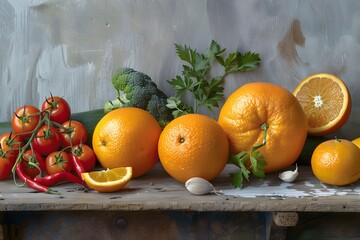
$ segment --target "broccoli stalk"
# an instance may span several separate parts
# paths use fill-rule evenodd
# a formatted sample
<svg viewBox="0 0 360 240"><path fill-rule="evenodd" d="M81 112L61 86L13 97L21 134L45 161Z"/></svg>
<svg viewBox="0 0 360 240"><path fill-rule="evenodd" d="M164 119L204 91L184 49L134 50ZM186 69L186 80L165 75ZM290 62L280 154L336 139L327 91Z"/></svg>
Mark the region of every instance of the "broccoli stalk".
<svg viewBox="0 0 360 240"><path fill-rule="evenodd" d="M169 108L166 107L167 101L167 95L157 88L157 86L148 75L134 70L130 68L121 68L112 76L112 83L117 92L117 98L111 101L105 102L104 110L106 113L118 108L127 107L137 107L146 110L152 114L159 123L162 128L173 119L172 112Z"/></svg>

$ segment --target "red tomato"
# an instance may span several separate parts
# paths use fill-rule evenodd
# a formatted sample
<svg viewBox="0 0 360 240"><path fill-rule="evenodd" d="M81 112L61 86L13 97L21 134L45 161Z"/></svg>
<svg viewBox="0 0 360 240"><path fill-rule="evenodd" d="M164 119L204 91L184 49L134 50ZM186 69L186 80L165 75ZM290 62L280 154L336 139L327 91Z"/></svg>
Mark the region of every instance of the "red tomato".
<svg viewBox="0 0 360 240"><path fill-rule="evenodd" d="M59 135L57 131L53 126L44 125L39 128L39 129L36 133L32 142L33 149L38 152L44 156L45 156L59 149L61 141Z"/></svg>
<svg viewBox="0 0 360 240"><path fill-rule="evenodd" d="M9 158L0 157L0 180L4 180L8 178L11 174L12 166L13 168L14 161L7 159Z"/></svg>
<svg viewBox="0 0 360 240"><path fill-rule="evenodd" d="M51 120L60 124L61 124L70 119L71 111L70 107L66 100L63 98L56 96L50 96L52 97L46 99L42 104L42 111L45 111L49 112L50 116L50 120Z"/></svg>
<svg viewBox="0 0 360 240"><path fill-rule="evenodd" d="M91 172L94 167L96 163L96 157L94 151L88 146L84 144L80 144L73 147L72 154L74 154L80 161L83 165L85 170L85 172Z"/></svg>
<svg viewBox="0 0 360 240"><path fill-rule="evenodd" d="M46 158L45 162L46 170L49 175L52 175L59 172L71 172L73 167L72 161L71 160L69 154L63 151L57 151L50 153Z"/></svg>
<svg viewBox="0 0 360 240"><path fill-rule="evenodd" d="M32 133L31 132L35 129L39 122L40 118L40 114L41 114L39 109L33 106L29 105L25 105L16 110L17 111L13 114L11 122L14 133L19 134L24 138L28 138L30 137Z"/></svg>
<svg viewBox="0 0 360 240"><path fill-rule="evenodd" d="M23 161L21 163L24 170L31 178L33 178L41 173L39 170L40 169L41 171L45 170L45 163L41 154L34 150L29 150L25 151L22 157Z"/></svg>
<svg viewBox="0 0 360 240"><path fill-rule="evenodd" d="M10 160L15 161L18 155L19 151L20 148L24 146L24 142L21 136L16 136L12 133L11 132L7 132L0 135L0 157L4 157Z"/></svg>
<svg viewBox="0 0 360 240"><path fill-rule="evenodd" d="M62 144L63 147L70 146L74 146L83 143L85 143L87 139L87 131L84 125L81 123L77 121L73 120L70 120L63 123L62 126L68 129L68 131L63 129L60 129L60 136Z"/></svg>

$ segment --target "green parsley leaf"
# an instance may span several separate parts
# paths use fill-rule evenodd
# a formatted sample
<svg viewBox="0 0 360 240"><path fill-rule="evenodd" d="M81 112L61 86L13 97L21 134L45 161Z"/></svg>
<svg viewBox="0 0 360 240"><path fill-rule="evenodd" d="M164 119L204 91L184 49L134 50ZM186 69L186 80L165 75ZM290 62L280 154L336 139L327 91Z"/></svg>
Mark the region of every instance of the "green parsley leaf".
<svg viewBox="0 0 360 240"><path fill-rule="evenodd" d="M231 173L230 175L232 178L232 183L235 188L242 188L243 182L244 177L248 182L250 173L259 178L265 178L265 174L263 170L266 165L265 159L259 150L263 146L266 144L267 130L269 126L265 123L260 127L264 132L264 139L262 143L258 145L253 147L250 151L242 151L237 154L230 155L230 162L236 166L240 167L240 171L236 173ZM241 177L238 175L242 175ZM251 165L248 167L246 166Z"/></svg>
<svg viewBox="0 0 360 240"><path fill-rule="evenodd" d="M230 53L227 57L221 56L225 54L226 48L221 48L218 43L212 40L209 47L205 49L204 54L200 53L186 45L175 44L176 52L180 59L187 63L183 65L182 76L177 76L173 79L168 81L175 91L175 97L181 101L185 94L189 93L192 95L194 104L192 108L187 104L182 102L182 108L169 105L173 111L173 115L177 116L181 113L192 111L196 113L201 106L205 106L211 111L219 107L219 103L224 97L224 87L223 87L225 76L230 73L250 71L254 69L260 65L260 59L259 54L250 52L244 54L244 55L237 51ZM210 76L211 70L210 72L214 59L224 68L224 73L219 76Z"/></svg>
<svg viewBox="0 0 360 240"><path fill-rule="evenodd" d="M238 173L230 173L231 178L232 176L233 181L232 183L234 187L238 188L242 188L243 178L243 176L241 172L236 172Z"/></svg>
<svg viewBox="0 0 360 240"><path fill-rule="evenodd" d="M166 105L169 109L173 109L172 115L176 118L182 115L189 114L187 113L192 113L193 111L192 107L182 102L179 98L175 97L171 97L167 99L167 103Z"/></svg>

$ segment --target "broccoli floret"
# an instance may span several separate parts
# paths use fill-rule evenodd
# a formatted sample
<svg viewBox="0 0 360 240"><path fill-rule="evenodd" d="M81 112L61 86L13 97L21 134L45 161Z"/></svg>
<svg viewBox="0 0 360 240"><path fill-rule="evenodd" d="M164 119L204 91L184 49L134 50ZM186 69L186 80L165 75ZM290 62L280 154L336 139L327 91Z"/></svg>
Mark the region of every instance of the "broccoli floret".
<svg viewBox="0 0 360 240"><path fill-rule="evenodd" d="M143 73L134 70L130 68L121 68L112 76L112 83L114 87L117 91L117 97L115 100L107 102L103 111L108 112L115 109L123 107L137 107L149 111L157 120L162 128L173 119L172 112L169 108L166 107L167 101L167 95L157 88L157 85L153 82L149 76Z"/></svg>

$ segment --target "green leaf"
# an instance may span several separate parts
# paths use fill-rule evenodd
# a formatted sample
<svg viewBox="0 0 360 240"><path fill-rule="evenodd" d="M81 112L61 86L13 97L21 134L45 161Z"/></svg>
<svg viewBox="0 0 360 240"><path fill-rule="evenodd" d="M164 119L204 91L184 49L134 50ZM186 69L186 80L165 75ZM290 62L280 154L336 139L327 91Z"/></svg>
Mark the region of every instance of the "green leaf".
<svg viewBox="0 0 360 240"><path fill-rule="evenodd" d="M213 59L213 58L218 56L227 50L225 48L221 49L220 45L216 42L213 39L212 42L210 44L209 48L205 49L205 53L204 54L209 60Z"/></svg>
<svg viewBox="0 0 360 240"><path fill-rule="evenodd" d="M259 54L257 54L250 52L248 52L244 54L242 58L238 60L238 67L242 69L242 71L247 71L252 70L256 68L260 65L260 59Z"/></svg>
<svg viewBox="0 0 360 240"><path fill-rule="evenodd" d="M238 173L230 173L230 175L232 178L232 185L236 188L242 188L243 178L243 176L241 172L236 172Z"/></svg>
<svg viewBox="0 0 360 240"><path fill-rule="evenodd" d="M186 62L187 62L193 66L194 66L196 59L196 51L191 49L191 48L185 45L175 44L176 48L176 51L180 59Z"/></svg>
<svg viewBox="0 0 360 240"><path fill-rule="evenodd" d="M187 85L189 84L188 81L189 80L184 79L180 76L177 75L176 78L168 81L170 85L174 87L176 97L180 96L188 89Z"/></svg>
<svg viewBox="0 0 360 240"><path fill-rule="evenodd" d="M259 65L261 60L259 55L258 53L250 52L246 52L243 56L242 63L245 64L249 64L251 63L255 67Z"/></svg>
<svg viewBox="0 0 360 240"><path fill-rule="evenodd" d="M167 99L167 103L166 106L170 109L177 109L179 104L181 103L181 101L175 97L171 97Z"/></svg>
<svg viewBox="0 0 360 240"><path fill-rule="evenodd" d="M182 77L177 75L176 78L169 80L168 83L176 89L180 89L185 88L185 84L183 79Z"/></svg>
<svg viewBox="0 0 360 240"><path fill-rule="evenodd" d="M267 132L269 126L266 124L267 125L263 125L259 128L264 131L264 140L261 144L254 146L253 147L250 151L242 151L235 155L230 155L230 162L240 168L239 174L240 173L244 176L240 179L246 178L249 182L249 176L251 172L252 172L254 176L261 178L265 178L265 174L263 170L266 165L266 162L264 157L259 150L262 147L266 144L266 140ZM239 177L235 175L234 175L237 179L232 181L238 182L237 183L238 185ZM251 171L246 167L249 162L250 162L250 167Z"/></svg>
<svg viewBox="0 0 360 240"><path fill-rule="evenodd" d="M172 113L173 117L176 118L186 114L186 113L180 110L174 110Z"/></svg>
<svg viewBox="0 0 360 240"><path fill-rule="evenodd" d="M201 74L199 75L203 76L209 68L210 67L209 62L206 58L202 59L196 62L195 66L194 67L195 72L197 72L197 73L201 72Z"/></svg>
<svg viewBox="0 0 360 240"><path fill-rule="evenodd" d="M230 62L234 56L230 54L227 60L228 60L227 65L225 69L226 74L227 73L240 72L246 72L252 70L253 70L259 66L261 60L258 53L248 52L243 55L242 54L238 52L235 56L235 61L233 60L230 65Z"/></svg>
<svg viewBox="0 0 360 240"><path fill-rule="evenodd" d="M242 157L246 154L246 151L242 151L236 154L231 154L230 157L230 162L235 165L238 166L240 166Z"/></svg>
<svg viewBox="0 0 360 240"><path fill-rule="evenodd" d="M205 106L211 111L219 107L219 103L224 97L224 79L226 74L234 72L242 72L254 69L260 64L260 58L258 54L250 52L243 55L237 51L231 52L225 59L223 55L226 49L221 47L216 41L212 40L209 47L205 49L204 54L200 53L186 45L175 44L176 52L181 60L188 63L183 65L182 76L176 76L176 78L168 81L175 91L175 96L180 99L185 93L193 95L194 105L191 109L197 112L201 105ZM211 76L211 68L215 59L224 68L224 72L219 76ZM190 109L190 106L183 103L182 108L176 109L186 111ZM179 112L175 112L177 116Z"/></svg>
<svg viewBox="0 0 360 240"><path fill-rule="evenodd" d="M184 115L189 113L193 113L193 111L192 107L182 102L179 98L172 96L167 99L167 102L166 107L170 108L168 109L173 109L172 114L174 117L175 118L180 117L178 116Z"/></svg>
<svg viewBox="0 0 360 240"><path fill-rule="evenodd" d="M246 168L245 163L241 163L240 165L240 169L242 173L242 174L247 181L249 181L249 176L251 172Z"/></svg>
<svg viewBox="0 0 360 240"><path fill-rule="evenodd" d="M255 151L254 153L253 151L252 161L251 159L252 166L251 166L253 173L256 177L263 178L265 178L265 174L263 170L264 168L267 164L264 157L263 156L259 151Z"/></svg>
<svg viewBox="0 0 360 240"><path fill-rule="evenodd" d="M219 56L217 56L215 57L219 64L223 66L224 67L226 67L226 65L223 57Z"/></svg>
<svg viewBox="0 0 360 240"><path fill-rule="evenodd" d="M236 59L236 57L238 54L237 52L233 52L232 54L231 52L225 60L225 66L231 66Z"/></svg>

